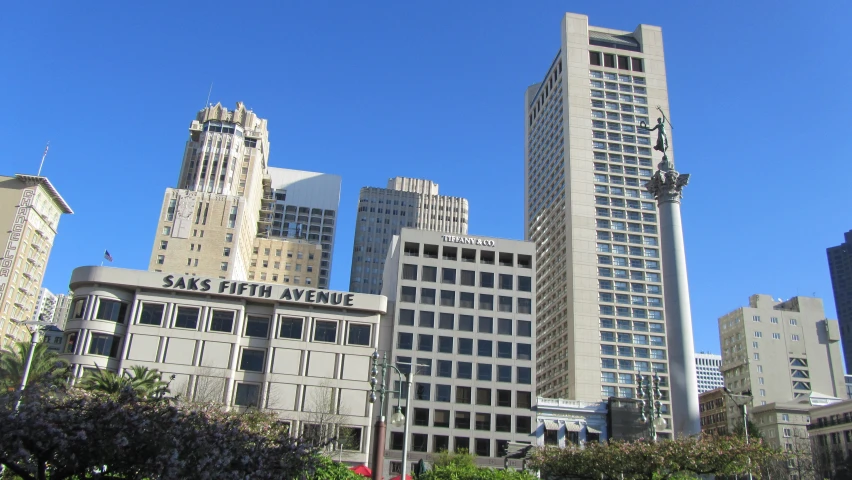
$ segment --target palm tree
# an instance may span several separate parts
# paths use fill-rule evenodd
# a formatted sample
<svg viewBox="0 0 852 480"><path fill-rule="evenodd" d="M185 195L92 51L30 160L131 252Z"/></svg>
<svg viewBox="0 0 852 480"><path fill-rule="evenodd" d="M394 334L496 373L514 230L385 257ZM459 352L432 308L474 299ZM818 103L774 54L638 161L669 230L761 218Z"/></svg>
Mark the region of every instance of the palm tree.
<svg viewBox="0 0 852 480"><path fill-rule="evenodd" d="M95 371L90 372L81 379L79 386L83 389L111 394L116 394L126 389L132 390L141 397L146 398L153 397L167 393L167 383L161 380L161 373L157 370L142 366L134 365L129 371L125 371L122 375L97 367Z"/></svg>
<svg viewBox="0 0 852 480"><path fill-rule="evenodd" d="M58 387L64 387L70 374L68 362L63 359L58 358L57 354L49 349L46 343L35 343L27 382L27 386ZM14 344L12 351L0 352L0 391L5 392L13 391L19 387L28 356L31 343L26 341L19 341Z"/></svg>

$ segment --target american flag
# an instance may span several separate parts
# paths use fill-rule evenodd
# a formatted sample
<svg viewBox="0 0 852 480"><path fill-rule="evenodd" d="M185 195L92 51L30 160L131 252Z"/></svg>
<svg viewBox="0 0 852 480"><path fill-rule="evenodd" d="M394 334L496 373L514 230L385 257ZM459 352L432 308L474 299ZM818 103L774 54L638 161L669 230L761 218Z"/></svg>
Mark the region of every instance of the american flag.
<svg viewBox="0 0 852 480"><path fill-rule="evenodd" d="M110 262L114 261L113 260L112 256L110 254L107 250L105 250L104 255L104 259Z"/></svg>

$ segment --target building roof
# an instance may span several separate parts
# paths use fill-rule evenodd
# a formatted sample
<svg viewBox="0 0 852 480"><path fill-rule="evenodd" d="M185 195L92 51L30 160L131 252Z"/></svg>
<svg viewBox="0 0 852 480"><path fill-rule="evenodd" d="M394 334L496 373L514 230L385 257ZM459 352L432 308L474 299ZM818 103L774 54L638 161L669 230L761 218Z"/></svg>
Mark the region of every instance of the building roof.
<svg viewBox="0 0 852 480"><path fill-rule="evenodd" d="M51 183L46 177L23 174L15 174L16 179L28 184L38 184L44 187L63 212L67 214L73 214L74 212Z"/></svg>

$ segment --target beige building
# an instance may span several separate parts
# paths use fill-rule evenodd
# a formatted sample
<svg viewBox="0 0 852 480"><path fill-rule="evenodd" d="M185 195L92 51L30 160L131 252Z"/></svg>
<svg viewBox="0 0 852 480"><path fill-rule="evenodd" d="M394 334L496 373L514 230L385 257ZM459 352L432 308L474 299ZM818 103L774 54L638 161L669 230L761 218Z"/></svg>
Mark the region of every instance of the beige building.
<svg viewBox="0 0 852 480"><path fill-rule="evenodd" d="M457 235L466 235L468 226L468 201L460 197L439 195L439 185L429 180L397 177L388 180L386 188L364 187L360 192L350 275L350 291L375 294L382 291L384 266L387 253L394 235L398 235L402 228L413 228Z"/></svg>
<svg viewBox="0 0 852 480"><path fill-rule="evenodd" d="M741 307L719 318L718 322L722 352L722 370L726 386L733 392L740 393L751 390L753 397L753 406L789 402L801 397L805 398L816 392L833 397L845 397L846 391L838 325L838 321L826 319L821 298L795 297L786 301L775 300L771 296L758 294L750 297L748 306Z"/></svg>
<svg viewBox="0 0 852 480"><path fill-rule="evenodd" d="M181 272L185 274L242 280L266 276L269 283L275 275L280 283L295 282L295 276L271 267L262 267L264 260L253 252L266 250L286 252L306 251L305 242L321 245L319 235L312 243L306 236L295 242L272 235L277 214L283 215L284 205L277 213L278 197L286 196L286 187L277 188L269 165L269 144L267 122L239 102L235 110L230 111L219 104L203 109L191 123L177 188L166 188L148 270L160 272ZM322 261L330 261L330 248L323 245L319 256L308 274L299 275L299 284L326 287L328 267L321 268ZM339 199L339 176L338 186L336 194Z"/></svg>
<svg viewBox="0 0 852 480"><path fill-rule="evenodd" d="M542 80L527 89L525 99L525 239L535 242L538 266L537 289L538 395L593 402L610 397L635 397L635 371L659 372L662 378L663 406L667 413L671 410L667 331L664 310L658 211L654 196L643 188L654 171L650 134L639 125L652 123L652 109L658 105L668 112L666 72L661 28L642 24L632 32L592 26L587 16L568 13L562 19L560 45Z"/></svg>
<svg viewBox="0 0 852 480"><path fill-rule="evenodd" d="M275 411L290 424L294 432L304 433L332 427L347 439L339 458L350 463L362 464L368 461L373 410L368 400L371 353L378 347L380 317L386 312L386 297L331 291L298 286L99 267L79 267L72 274L70 286L73 291L72 311L64 334L63 357L71 363L75 378L99 366L119 373L136 364L160 370L165 380L174 375L170 383L170 394L193 400L221 403L235 409L257 407Z"/></svg>
<svg viewBox="0 0 852 480"><path fill-rule="evenodd" d="M44 274L57 231L60 215L74 212L46 177L17 174L13 177L0 176L0 216L2 251L0 258L0 349L7 349L15 340L22 340L29 336L27 330L13 323L31 320L36 309Z"/></svg>

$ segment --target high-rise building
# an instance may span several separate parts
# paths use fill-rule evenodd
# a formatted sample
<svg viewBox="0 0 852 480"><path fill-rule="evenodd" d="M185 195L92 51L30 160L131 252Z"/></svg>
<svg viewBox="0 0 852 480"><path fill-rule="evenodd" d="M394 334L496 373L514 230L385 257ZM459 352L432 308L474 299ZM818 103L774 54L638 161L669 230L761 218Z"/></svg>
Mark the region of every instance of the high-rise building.
<svg viewBox="0 0 852 480"><path fill-rule="evenodd" d="M37 321L55 322L54 316L55 312L57 297L46 288L41 288L32 316L30 320Z"/></svg>
<svg viewBox="0 0 852 480"><path fill-rule="evenodd" d="M468 202L465 198L439 195L439 185L431 181L402 177L388 179L387 188L363 187L360 192L350 278L350 292L378 294L382 290L383 272L386 256L393 236L398 234L402 228L412 228L435 231L457 235L466 235L468 224Z"/></svg>
<svg viewBox="0 0 852 480"><path fill-rule="evenodd" d="M307 223L309 235L286 238L282 222L276 231L276 219L281 220L289 203L283 203L288 190L300 190L292 184L299 183L294 175L299 172L286 170L284 174L269 167L269 144L267 122L238 102L235 110L230 111L219 104L204 108L191 123L177 187L166 189L148 270L208 276L237 280L258 279L266 282L327 287L327 274L331 266L321 268L322 261L330 261L331 250L330 243L323 243L321 236L310 232L317 220L322 221L316 228L321 229L327 218L333 222L335 209L326 208L332 203L324 201L317 208L323 210L319 216L312 215ZM337 182L319 182L322 191L315 192L313 198L339 198L339 176ZM305 174L303 180L323 175L301 172ZM312 208L310 204L300 204L298 208ZM300 255L299 261L287 261ZM322 258L327 251L329 258Z"/></svg>
<svg viewBox="0 0 852 480"><path fill-rule="evenodd" d="M719 318L718 323L722 352L722 371L726 387L736 393L751 392L754 406L787 402L817 394L843 398L847 396L840 346L838 321L826 319L822 299L807 297L795 297L786 301L774 300L770 295L751 295L748 306L739 308Z"/></svg>
<svg viewBox="0 0 852 480"><path fill-rule="evenodd" d="M722 359L721 355L701 352L695 355L696 372L698 388L698 394L719 388L724 387L724 380L720 368L722 363Z"/></svg>
<svg viewBox="0 0 852 480"><path fill-rule="evenodd" d="M70 292L67 294L60 294L56 296L56 302L53 316L54 322L60 330L64 330L66 321L67 321L71 306L72 296Z"/></svg>
<svg viewBox="0 0 852 480"><path fill-rule="evenodd" d="M535 246L528 242L474 236L459 236L404 227L390 246L382 293L390 299L388 311L392 316L391 329L381 331L380 348L389 350L390 358L402 371L415 371L412 397L409 459L413 463L442 451L468 450L477 456L477 461L490 465L491 457L505 457L509 442L531 442L530 433L543 426L534 425L535 375ZM403 429L390 426L388 430L386 460L390 462L384 471L394 473L400 465ZM564 428L580 428L580 423Z"/></svg>
<svg viewBox="0 0 852 480"><path fill-rule="evenodd" d="M845 360L845 368L847 372L852 372L852 230L844 234L845 241L841 244L827 249L827 255L832 284L837 316L839 322Z"/></svg>
<svg viewBox="0 0 852 480"><path fill-rule="evenodd" d="M590 26L587 16L568 13L563 17L559 49L541 81L525 91L525 238L536 243L538 265L538 384L540 395L594 402L611 396L636 397L634 373L658 371L662 379L663 411L670 412L668 346L664 309L658 210L654 196L643 187L654 174L650 133L640 125L651 123L652 105L668 111L667 85L661 28L640 24L633 32Z"/></svg>
<svg viewBox="0 0 852 480"><path fill-rule="evenodd" d="M37 306L38 297L51 249L55 240L60 216L74 212L46 177L20 174L13 177L0 176L0 215L2 255L0 259L0 349L7 349L14 341L28 338L28 331L14 322L30 321Z"/></svg>

